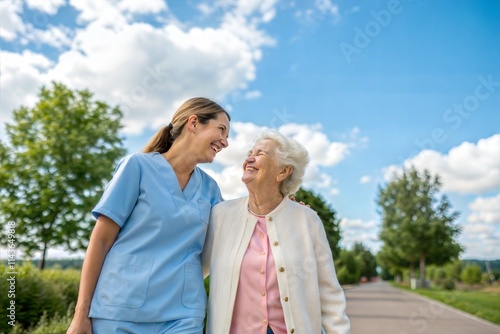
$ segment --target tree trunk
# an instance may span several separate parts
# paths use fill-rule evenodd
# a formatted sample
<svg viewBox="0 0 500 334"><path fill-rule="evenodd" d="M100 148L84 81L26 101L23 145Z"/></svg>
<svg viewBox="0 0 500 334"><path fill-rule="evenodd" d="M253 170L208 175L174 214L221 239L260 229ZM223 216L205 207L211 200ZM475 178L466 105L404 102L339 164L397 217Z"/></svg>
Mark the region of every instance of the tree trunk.
<svg viewBox="0 0 500 334"><path fill-rule="evenodd" d="M426 256L424 252L422 252L420 256L419 271L420 269L420 276L419 281L420 279L420 287L422 288L426 288L425 280L426 278L425 272L426 262Z"/></svg>
<svg viewBox="0 0 500 334"><path fill-rule="evenodd" d="M414 274L414 263L412 262L410 263L409 272L409 278L411 281L412 277L413 279L415 275Z"/></svg>
<svg viewBox="0 0 500 334"><path fill-rule="evenodd" d="M38 268L41 270L43 270L45 266L45 261L47 249L47 246L45 242L43 248L42 252L42 256L38 264Z"/></svg>

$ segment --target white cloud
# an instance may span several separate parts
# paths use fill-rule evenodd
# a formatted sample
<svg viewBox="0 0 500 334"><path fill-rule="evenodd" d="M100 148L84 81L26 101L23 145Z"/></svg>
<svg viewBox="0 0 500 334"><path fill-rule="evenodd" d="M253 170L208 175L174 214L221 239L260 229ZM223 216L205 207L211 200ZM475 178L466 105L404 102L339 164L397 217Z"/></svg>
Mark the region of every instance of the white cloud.
<svg viewBox="0 0 500 334"><path fill-rule="evenodd" d="M371 182L371 177L366 175L364 176L362 176L359 181L361 184L365 184Z"/></svg>
<svg viewBox="0 0 500 334"><path fill-rule="evenodd" d="M487 198L481 197L476 198L468 207L473 211L468 217L468 221L472 223L481 223L492 224L500 226L500 193L496 196Z"/></svg>
<svg viewBox="0 0 500 334"><path fill-rule="evenodd" d="M474 223L468 222L464 227L461 235L458 240L461 245L466 249L462 257L468 259L498 259L498 255L500 254L500 230L498 226L494 226L490 224Z"/></svg>
<svg viewBox="0 0 500 334"><path fill-rule="evenodd" d="M32 107L37 99L38 90L42 84L48 83L45 73L48 68L52 66L52 62L42 55L34 53L30 51L25 51L21 54L6 52L0 52L1 66L0 86L2 90L2 97L0 100L0 116L2 128L5 122L11 121L11 114L13 110L18 108L22 105L28 107ZM1 135L0 139L3 139Z"/></svg>
<svg viewBox="0 0 500 334"><path fill-rule="evenodd" d="M27 26L27 31L24 36L28 40L36 44L44 44L60 49L64 47L69 47L72 43L71 36L73 33L73 31L66 27L62 26L57 27L55 26L48 26L46 30L39 29L35 29L31 26Z"/></svg>
<svg viewBox="0 0 500 334"><path fill-rule="evenodd" d="M349 151L349 144L340 142L333 142L329 140L325 133L322 132L322 126L319 124L315 124L311 126L292 123L290 124L285 124L279 128L283 133L283 134L292 136L307 148L311 157L311 165L332 166L336 165L348 155Z"/></svg>
<svg viewBox="0 0 500 334"><path fill-rule="evenodd" d="M150 0L146 1L128 0L122 0L117 2L117 7L121 10L125 12L142 14L153 13L158 13L167 9L166 1L162 0Z"/></svg>
<svg viewBox="0 0 500 334"><path fill-rule="evenodd" d="M61 49L64 46L68 46L72 43L70 37L72 33L69 28L62 26L55 26L48 24L48 14L55 14L60 6L64 4L64 0L53 0L49 1L29 0L26 5L32 9L36 9L44 13L25 14L25 23L21 17L23 10L22 1L18 1L12 2L8 0L6 1L0 1L0 31L0 37L8 41L13 41L18 48L31 42L36 45L45 44Z"/></svg>
<svg viewBox="0 0 500 334"><path fill-rule="evenodd" d="M9 41L13 41L17 37L18 33L23 33L25 30L25 26L21 18L22 8L22 2L17 0L4 0L0 2L0 38Z"/></svg>
<svg viewBox="0 0 500 334"><path fill-rule="evenodd" d="M96 0L69 0L72 7L79 11L77 22L81 24L85 24L91 22L96 22L101 25L111 27L118 27L126 24L126 18L116 5L117 1L115 0L108 1Z"/></svg>
<svg viewBox="0 0 500 334"><path fill-rule="evenodd" d="M67 0L25 0L28 8L37 10L43 12L47 14L52 15L56 14L58 10L61 6L65 5L66 1Z"/></svg>
<svg viewBox="0 0 500 334"><path fill-rule="evenodd" d="M90 89L96 96L112 105L120 105L124 114L125 133L138 134L148 128L155 128L168 122L173 113L182 102L191 96L206 96L219 101L229 94L240 91L248 98L257 98L260 93L256 91L246 93L247 85L256 77L256 63L261 57L260 47L274 43L258 26L261 22L267 22L274 12L274 1L263 1L241 2L228 13L220 27L201 28L197 27L185 28L176 23L168 23L158 28L144 23L128 23L122 12L139 12L147 9L134 7L133 2L123 1L72 0L70 4L80 11L79 21L88 24L83 28L72 32L53 27L45 31L39 31L32 28L24 35L29 39L52 44L57 47L71 46L59 55L58 61L43 73L44 79L61 81L73 89ZM40 84L47 81L40 78L41 72L28 68L32 76L19 76L15 64L4 67L2 75L8 77L11 87L3 84L5 95L16 96L16 100L3 101L2 119L8 119L8 112L18 105L23 96L33 95ZM148 12L155 12L165 9L156 2L148 2ZM9 94L13 89L22 90L23 94ZM16 33L5 30L5 35Z"/></svg>
<svg viewBox="0 0 500 334"><path fill-rule="evenodd" d="M316 0L315 3L315 7L323 14L331 15L335 17L339 17L339 11L338 6L332 4L330 0Z"/></svg>
<svg viewBox="0 0 500 334"><path fill-rule="evenodd" d="M338 23L341 17L340 18L339 6L335 5L329 0L315 0L312 8L298 9L295 11L294 15L297 19L303 23L308 24L315 23L319 20L325 18L331 18L334 24Z"/></svg>
<svg viewBox="0 0 500 334"><path fill-rule="evenodd" d="M341 233L342 237L341 244L343 248L350 249L354 243L359 242L363 243L367 247L374 253L376 253L380 246L380 242L378 236L379 230L380 228L378 224L375 220L367 220L346 218L342 218L340 224Z"/></svg>
<svg viewBox="0 0 500 334"><path fill-rule="evenodd" d="M138 14L142 15L147 14L158 14L168 9L165 0L150 0L146 1L128 0L108 0L104 1L100 0L70 0L70 4L79 11L78 20L79 23L88 23L93 22L106 27L112 27L116 28L125 26L129 22L133 21L134 15Z"/></svg>
<svg viewBox="0 0 500 334"><path fill-rule="evenodd" d="M414 165L418 170L428 169L433 175L440 175L443 184L442 190L446 192L455 192L463 194L479 194L487 192L500 190L500 134L496 134L488 138L482 139L476 143L464 142L458 146L453 148L446 154L442 154L436 151L430 150L425 150L421 152L416 156L405 161L403 165L407 168ZM384 171L385 179L390 180L394 172L400 173L401 167L392 165L387 167Z"/></svg>
<svg viewBox="0 0 500 334"><path fill-rule="evenodd" d="M461 236L459 240L466 250L464 256L466 258L491 259L497 259L500 252L500 194L492 197L476 197L469 205L471 212L467 217Z"/></svg>

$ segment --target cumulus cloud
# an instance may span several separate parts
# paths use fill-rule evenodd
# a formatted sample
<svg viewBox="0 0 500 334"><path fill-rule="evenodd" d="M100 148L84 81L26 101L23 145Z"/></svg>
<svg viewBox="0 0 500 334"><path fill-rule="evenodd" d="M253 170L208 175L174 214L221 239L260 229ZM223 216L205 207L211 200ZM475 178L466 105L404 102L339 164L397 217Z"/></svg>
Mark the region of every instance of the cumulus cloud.
<svg viewBox="0 0 500 334"><path fill-rule="evenodd" d="M135 14L156 14L168 9L165 1L161 0L135 1L137 0L109 0L105 1L99 0L70 0L70 4L79 11L78 22L83 23L97 22L99 24L110 27L118 27L126 24L128 21L133 19Z"/></svg>
<svg viewBox="0 0 500 334"><path fill-rule="evenodd" d="M45 29L35 29L30 26L28 26L26 34L24 36L26 39L38 45L43 44L59 49L64 49L62 48L69 47L72 43L71 36L73 33L69 28L62 26L49 26Z"/></svg>
<svg viewBox="0 0 500 334"><path fill-rule="evenodd" d="M28 8L37 10L43 12L47 14L52 15L56 14L58 10L61 6L65 5L66 1L67 0L25 0L26 4Z"/></svg>
<svg viewBox="0 0 500 334"><path fill-rule="evenodd" d="M245 98L256 98L261 94L255 91L246 92L248 83L254 80L256 75L256 63L260 60L262 47L274 44L274 40L258 27L273 18L275 1L237 1L225 14L219 26L207 27L188 26L173 20L163 24L154 25L132 21L131 14L155 14L168 11L164 1L148 1L146 5L138 6L136 1L124 0L103 1L91 0L71 0L70 4L79 12L78 21L83 27L73 31L68 31L61 27L49 27L42 32L32 28L23 31L24 38L52 44L56 47L67 47L58 56L57 61L44 68L30 67L21 70L30 74L18 76L19 63L3 66L9 59L2 59L2 96L16 96L16 99L2 100L2 120L8 119L10 111L18 106L20 101L36 94L36 88L51 81L61 81L73 89L90 89L99 98L112 105L119 105L124 113L125 134L139 134L150 128L156 128L167 123L178 106L190 96L206 96L220 102L229 94L240 91ZM11 3L0 15L8 17L10 23L2 26L2 35L13 39L19 31L15 31L22 8ZM39 2L34 1L31 6L38 6Z"/></svg>
<svg viewBox="0 0 500 334"><path fill-rule="evenodd" d="M1 66L0 87L2 87L2 97L0 100L0 117L2 124L11 120L11 115L13 110L22 106L32 107L37 99L37 95L40 85L46 81L44 72L53 65L51 61L42 55L34 53L30 51L24 51L20 54L9 52L0 52Z"/></svg>
<svg viewBox="0 0 500 334"><path fill-rule="evenodd" d="M334 17L338 17L339 15L339 10L338 6L332 4L330 0L316 0L314 4L317 9L323 14L328 15L333 15Z"/></svg>
<svg viewBox="0 0 500 334"><path fill-rule="evenodd" d="M492 197L477 197L468 205L471 212L467 217L463 227L462 235L459 239L460 243L464 246L466 250L467 258L488 259L497 259L500 252L500 194Z"/></svg>
<svg viewBox="0 0 500 334"><path fill-rule="evenodd" d="M295 12L295 17L300 21L304 23L309 24L317 21L324 18L331 18L334 24L338 23L341 17L338 6L333 4L330 0L315 0L312 7L301 9L297 9Z"/></svg>
<svg viewBox="0 0 500 334"><path fill-rule="evenodd" d="M21 18L22 8L22 2L17 0L5 0L0 2L0 22L2 22L0 25L0 38L8 41L12 41L17 37L18 33L24 32L25 26Z"/></svg>
<svg viewBox="0 0 500 334"><path fill-rule="evenodd" d="M465 258L474 259L498 259L498 254L500 254L500 232L498 227L495 227L489 224L473 224L467 223L464 227L461 235L458 240L461 245L465 247Z"/></svg>
<svg viewBox="0 0 500 334"><path fill-rule="evenodd" d="M463 194L478 194L500 190L500 156L499 152L500 142L500 134L496 134L488 138L482 139L475 143L465 142L451 149L446 155L433 150L426 150L422 151L417 155L405 161L402 165L406 168L413 166L419 170L428 169L432 174L440 176L443 184L442 190L446 192L455 192ZM401 166L390 165L384 171L385 179L390 180L396 172L396 174L401 173Z"/></svg>
<svg viewBox="0 0 500 334"><path fill-rule="evenodd" d="M468 207L473 211L468 217L468 221L472 223L477 223L492 224L500 226L500 193L496 196L487 198L481 197L476 198Z"/></svg>
<svg viewBox="0 0 500 334"><path fill-rule="evenodd" d="M378 250L380 244L378 236L379 230L380 228L378 223L374 220L367 220L347 218L343 218L340 223L341 232L342 238L341 243L343 247L348 249L352 247L354 243L359 242L363 243L366 246L375 254Z"/></svg>

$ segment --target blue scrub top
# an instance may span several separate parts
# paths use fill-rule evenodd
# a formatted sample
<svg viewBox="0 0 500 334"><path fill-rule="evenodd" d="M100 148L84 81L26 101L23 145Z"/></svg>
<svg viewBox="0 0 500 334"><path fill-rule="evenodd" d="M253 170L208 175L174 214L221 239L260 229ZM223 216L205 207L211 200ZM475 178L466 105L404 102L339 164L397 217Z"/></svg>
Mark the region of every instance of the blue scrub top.
<svg viewBox="0 0 500 334"><path fill-rule="evenodd" d="M204 287L200 256L204 244L211 207L223 199L215 181L198 167L194 170L186 187L182 192L174 171L166 159L160 153L138 153L126 157L120 161L112 179L107 185L102 197L91 213L97 218L101 214L109 217L121 227L120 231L105 260L93 297L89 317L136 322L160 322L192 317L204 317L206 308L206 295Z"/></svg>

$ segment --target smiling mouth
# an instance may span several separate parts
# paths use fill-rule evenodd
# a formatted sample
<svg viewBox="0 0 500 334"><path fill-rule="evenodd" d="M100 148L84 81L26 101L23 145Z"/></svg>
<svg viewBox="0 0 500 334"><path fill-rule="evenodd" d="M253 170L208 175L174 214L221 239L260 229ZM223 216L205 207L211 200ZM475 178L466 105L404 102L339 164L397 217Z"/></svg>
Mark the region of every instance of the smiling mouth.
<svg viewBox="0 0 500 334"><path fill-rule="evenodd" d="M221 148L220 148L215 145L211 145L211 147L215 152L216 153L220 152L221 150Z"/></svg>

